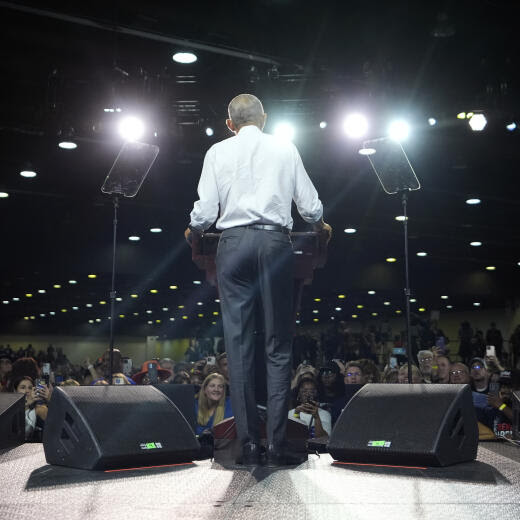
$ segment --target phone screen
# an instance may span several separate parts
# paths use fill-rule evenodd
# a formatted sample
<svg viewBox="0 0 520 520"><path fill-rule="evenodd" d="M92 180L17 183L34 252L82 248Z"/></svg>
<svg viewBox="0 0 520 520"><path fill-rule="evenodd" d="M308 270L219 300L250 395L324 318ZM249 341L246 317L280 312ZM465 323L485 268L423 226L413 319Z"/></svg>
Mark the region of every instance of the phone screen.
<svg viewBox="0 0 520 520"><path fill-rule="evenodd" d="M148 366L148 376L151 384L157 384L158 382L158 374L157 365L154 363L149 363Z"/></svg>
<svg viewBox="0 0 520 520"><path fill-rule="evenodd" d="M495 350L495 346L491 345L486 347L486 356L496 356Z"/></svg>

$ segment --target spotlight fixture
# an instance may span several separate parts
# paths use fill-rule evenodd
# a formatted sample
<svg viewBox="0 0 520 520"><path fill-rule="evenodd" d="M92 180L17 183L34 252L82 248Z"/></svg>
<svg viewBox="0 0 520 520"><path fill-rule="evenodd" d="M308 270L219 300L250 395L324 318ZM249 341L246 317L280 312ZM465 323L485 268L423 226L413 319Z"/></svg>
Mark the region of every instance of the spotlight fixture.
<svg viewBox="0 0 520 520"><path fill-rule="evenodd" d="M282 140L292 141L295 135L295 130L294 126L287 122L280 122L275 126L273 134L276 137Z"/></svg>
<svg viewBox="0 0 520 520"><path fill-rule="evenodd" d="M410 126L406 121L402 120L397 120L392 122L389 126L388 131L389 137L396 142L400 142L405 140L408 138L410 131Z"/></svg>
<svg viewBox="0 0 520 520"><path fill-rule="evenodd" d="M346 117L343 123L343 129L346 135L351 138L358 138L362 137L367 134L368 128L368 122L367 118L363 115L358 113L353 113Z"/></svg>
<svg viewBox="0 0 520 520"><path fill-rule="evenodd" d="M119 133L125 140L130 141L136 141L142 137L145 129L144 124L141 120L133 116L129 116L122 119L119 125Z"/></svg>
<svg viewBox="0 0 520 520"><path fill-rule="evenodd" d="M35 171L31 170L22 170L19 175L25 178L33 178L37 176L37 174Z"/></svg>
<svg viewBox="0 0 520 520"><path fill-rule="evenodd" d="M483 113L473 114L472 116L469 120L469 125L473 131L481 131L485 128L487 124L487 120Z"/></svg>
<svg viewBox="0 0 520 520"><path fill-rule="evenodd" d="M197 57L194 53L190 52L176 52L172 57L173 61L174 61L181 64L189 64L193 63L197 61Z"/></svg>

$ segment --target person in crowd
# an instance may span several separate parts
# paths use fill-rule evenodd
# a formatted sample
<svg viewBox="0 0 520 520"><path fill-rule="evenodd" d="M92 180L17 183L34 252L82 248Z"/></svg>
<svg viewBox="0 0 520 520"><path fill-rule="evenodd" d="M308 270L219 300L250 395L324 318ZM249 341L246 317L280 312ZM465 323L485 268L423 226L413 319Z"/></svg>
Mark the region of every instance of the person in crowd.
<svg viewBox="0 0 520 520"><path fill-rule="evenodd" d="M190 375L190 383L194 385L195 387L200 388L204 380L205 379L202 371L198 370L192 369Z"/></svg>
<svg viewBox="0 0 520 520"><path fill-rule="evenodd" d="M432 369L432 382L444 384L449 383L449 372L451 364L450 360L447 356L438 354L434 347L434 353Z"/></svg>
<svg viewBox="0 0 520 520"><path fill-rule="evenodd" d="M221 352L216 358L216 365L218 369L219 372L225 377L226 381L226 382L229 386L229 378L227 352Z"/></svg>
<svg viewBox="0 0 520 520"><path fill-rule="evenodd" d="M50 397L50 393L48 387L44 384L39 385L37 389L34 384L34 380L29 376L16 376L9 382L9 391L18 393L25 394L25 439L28 441L41 442L44 425L48 412L47 403Z"/></svg>
<svg viewBox="0 0 520 520"><path fill-rule="evenodd" d="M366 381L361 365L358 361L350 361L345 365L344 380L344 384L364 384Z"/></svg>
<svg viewBox="0 0 520 520"><path fill-rule="evenodd" d="M431 383L432 379L432 374L433 354L431 350L420 350L417 356L419 365L419 369L424 382Z"/></svg>
<svg viewBox="0 0 520 520"><path fill-rule="evenodd" d="M154 377L150 375L150 365L154 365L157 373L157 383L162 383L166 381L172 374L170 371L160 367L158 360L148 360L143 363L141 367L141 371L133 375L134 384L145 385L154 384Z"/></svg>
<svg viewBox="0 0 520 520"><path fill-rule="evenodd" d="M12 364L12 368L10 378L13 380L18 378L21 376L28 376L34 381L40 377L40 370L34 358L30 357L20 357Z"/></svg>
<svg viewBox="0 0 520 520"><path fill-rule="evenodd" d="M68 379L66 380L61 382L58 386L80 386L80 384L77 380L73 379Z"/></svg>
<svg viewBox="0 0 520 520"><path fill-rule="evenodd" d="M173 379L175 371L175 363L172 359L168 358L164 358L160 360L159 365L162 369L169 370L171 374L171 375L162 382L166 383L170 383Z"/></svg>
<svg viewBox="0 0 520 520"><path fill-rule="evenodd" d="M483 359L478 357L476 357L471 360L470 367L470 372L472 391L480 393L487 394L489 390L489 382L490 376Z"/></svg>
<svg viewBox="0 0 520 520"><path fill-rule="evenodd" d="M399 368L398 375L398 380L397 382L401 384L405 384L409 383L408 372L408 364L404 364ZM416 365L412 364L412 384L418 384L423 383L422 377L421 373L419 369Z"/></svg>
<svg viewBox="0 0 520 520"><path fill-rule="evenodd" d="M388 366L387 366L383 372L382 383L389 384L394 384L398 383L399 374L399 370L396 368L392 368Z"/></svg>
<svg viewBox="0 0 520 520"><path fill-rule="evenodd" d="M316 382L313 378L303 378L300 382L297 388L298 393L297 398L296 407L289 411L288 416L308 426L309 428L309 437L329 437L332 428L331 419L331 414L327 411L319 407L318 399L318 392Z"/></svg>
<svg viewBox="0 0 520 520"><path fill-rule="evenodd" d="M451 365L449 373L450 374L449 379L449 383L456 384L471 384L470 372L468 366L460 362L456 362Z"/></svg>
<svg viewBox="0 0 520 520"><path fill-rule="evenodd" d="M204 431L209 430L215 425L225 419L233 416L230 398L226 396L225 390L226 386L225 378L220 374L214 373L207 376L202 383L201 389L195 403L195 412L197 420L196 434L201 435Z"/></svg>
<svg viewBox="0 0 520 520"><path fill-rule="evenodd" d="M363 374L365 379L364 383L379 383L381 379L381 375L379 370L375 362L371 359L362 358L358 360Z"/></svg>
<svg viewBox="0 0 520 520"><path fill-rule="evenodd" d="M503 339L501 331L496 327L496 322L491 322L489 328L486 333L486 345L492 345L495 347L495 351L497 359L500 360L502 357Z"/></svg>
<svg viewBox="0 0 520 520"><path fill-rule="evenodd" d="M0 357L0 391L6 388L8 383L8 378L12 370L12 363L9 357Z"/></svg>
<svg viewBox="0 0 520 520"><path fill-rule="evenodd" d="M343 379L341 376L339 367L335 362L331 361L319 369L317 380L318 396L319 403L332 403L337 399L343 395L345 391Z"/></svg>
<svg viewBox="0 0 520 520"><path fill-rule="evenodd" d="M107 349L104 353L99 364L96 367L87 357L82 365L87 369L88 373L84 381L85 384L93 384L100 379L103 379L109 382L110 376L110 349ZM113 350L113 361L112 365L113 369L113 377L116 374L121 375L123 372L123 358L119 349L115 348ZM134 380L128 376L125 376L130 384L137 384Z"/></svg>
<svg viewBox="0 0 520 520"><path fill-rule="evenodd" d="M175 375L172 381L173 384L190 384L190 377L189 373L185 371L181 371L176 374Z"/></svg>

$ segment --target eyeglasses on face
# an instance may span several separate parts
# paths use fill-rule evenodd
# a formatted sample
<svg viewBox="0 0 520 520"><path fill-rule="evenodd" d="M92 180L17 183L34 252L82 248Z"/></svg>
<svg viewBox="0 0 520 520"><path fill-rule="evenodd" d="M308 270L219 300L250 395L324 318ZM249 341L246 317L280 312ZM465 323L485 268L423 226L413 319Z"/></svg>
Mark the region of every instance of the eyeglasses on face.
<svg viewBox="0 0 520 520"><path fill-rule="evenodd" d="M463 370L454 370L450 371L451 376L452 375L458 375L467 373Z"/></svg>
<svg viewBox="0 0 520 520"><path fill-rule="evenodd" d="M345 375L350 377L355 376L361 376L361 373L357 372L347 372Z"/></svg>
<svg viewBox="0 0 520 520"><path fill-rule="evenodd" d="M476 370L480 370L480 369L484 368L484 367L478 364L476 364L471 367L471 368Z"/></svg>

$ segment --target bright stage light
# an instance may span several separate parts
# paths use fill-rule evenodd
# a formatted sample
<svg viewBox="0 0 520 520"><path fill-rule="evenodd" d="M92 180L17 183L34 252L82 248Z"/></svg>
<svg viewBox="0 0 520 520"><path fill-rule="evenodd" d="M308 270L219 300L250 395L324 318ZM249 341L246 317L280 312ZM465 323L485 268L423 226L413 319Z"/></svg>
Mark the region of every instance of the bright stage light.
<svg viewBox="0 0 520 520"><path fill-rule="evenodd" d="M294 137L295 133L294 126L289 123L285 122L280 122L282 123L278 123L274 129L274 136L280 139L285 140L292 141Z"/></svg>
<svg viewBox="0 0 520 520"><path fill-rule="evenodd" d="M37 176L36 172L32 170L24 170L20 172L20 175L25 178L33 178Z"/></svg>
<svg viewBox="0 0 520 520"><path fill-rule="evenodd" d="M428 119L428 124L431 126L435 126L437 122L436 119L431 117L431 118Z"/></svg>
<svg viewBox="0 0 520 520"><path fill-rule="evenodd" d="M188 64L193 63L197 61L197 57L194 53L190 52L176 52L172 57L173 61L183 64Z"/></svg>
<svg viewBox="0 0 520 520"><path fill-rule="evenodd" d="M466 200L466 204L471 205L477 205L481 203L481 199L477 198L469 198Z"/></svg>
<svg viewBox="0 0 520 520"><path fill-rule="evenodd" d="M391 139L397 142L405 141L409 136L410 128L409 124L403 120L396 120L390 124L388 129L388 133Z"/></svg>
<svg viewBox="0 0 520 520"><path fill-rule="evenodd" d="M135 117L128 117L123 119L122 119L119 125L119 133L125 140L130 141L135 141L141 138L144 133L144 126L143 122L139 119Z"/></svg>
<svg viewBox="0 0 520 520"><path fill-rule="evenodd" d="M363 148L358 151L358 153L361 155L366 155L366 156L375 154L376 153L376 149L372 148Z"/></svg>
<svg viewBox="0 0 520 520"><path fill-rule="evenodd" d="M487 121L484 115L485 114L475 114L470 118L469 123L470 126L473 131L482 131L485 127L487 125Z"/></svg>
<svg viewBox="0 0 520 520"><path fill-rule="evenodd" d="M319 123L319 127L322 129L325 129L327 127L327 123L326 121L322 121Z"/></svg>
<svg viewBox="0 0 520 520"><path fill-rule="evenodd" d="M58 146L59 148L68 150L72 150L77 148L77 144L75 142L69 141L63 141L58 144Z"/></svg>
<svg viewBox="0 0 520 520"><path fill-rule="evenodd" d="M507 130L512 132L513 131L517 128L517 126L515 122L512 122L506 125Z"/></svg>
<svg viewBox="0 0 520 520"><path fill-rule="evenodd" d="M351 138L359 138L363 136L367 133L368 129L368 121L364 115L358 113L354 113L347 116L343 123L343 128L346 135Z"/></svg>
<svg viewBox="0 0 520 520"><path fill-rule="evenodd" d="M209 127L208 126L205 130L206 135L209 137L213 136L214 135L214 131L213 128Z"/></svg>

